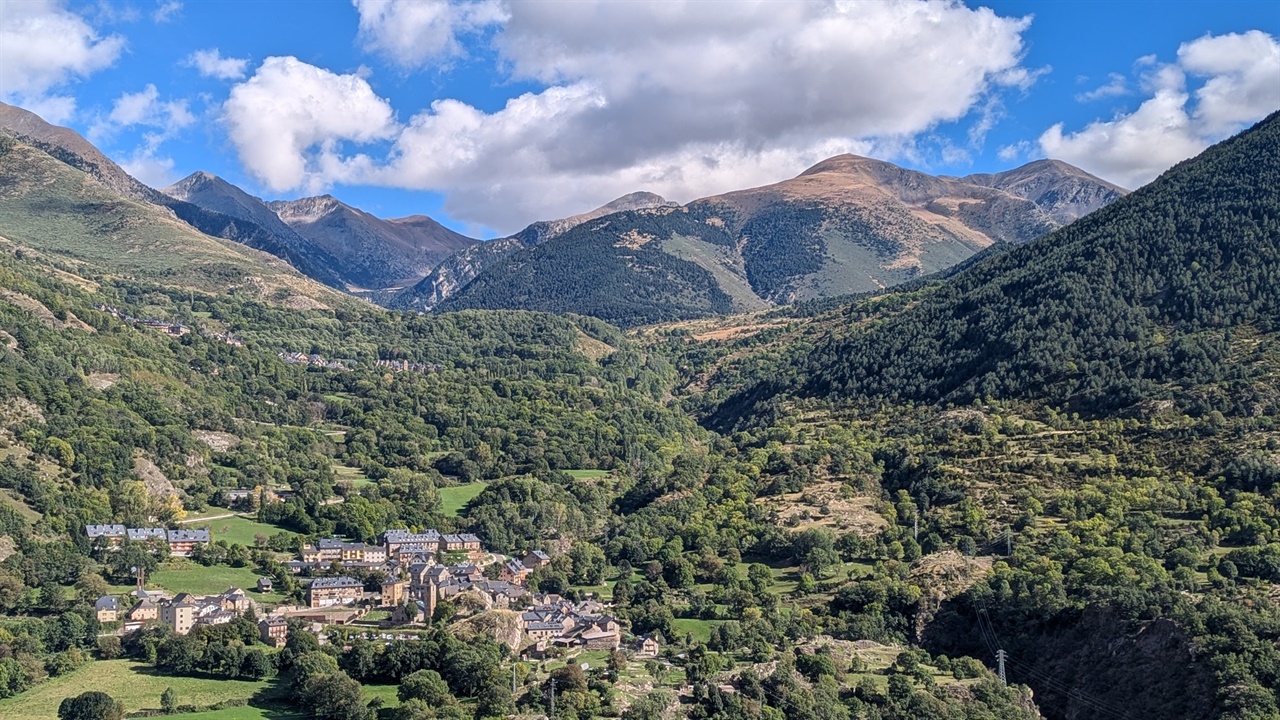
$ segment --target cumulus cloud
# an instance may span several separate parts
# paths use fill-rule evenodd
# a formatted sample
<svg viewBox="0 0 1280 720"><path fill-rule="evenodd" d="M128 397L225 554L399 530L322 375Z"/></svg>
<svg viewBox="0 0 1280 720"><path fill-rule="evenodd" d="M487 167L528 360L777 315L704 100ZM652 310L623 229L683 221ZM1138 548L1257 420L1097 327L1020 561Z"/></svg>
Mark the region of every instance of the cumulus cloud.
<svg viewBox="0 0 1280 720"><path fill-rule="evenodd" d="M1143 185L1174 164L1202 151L1205 147L1280 108L1280 46L1274 38L1257 30L1241 34L1208 35L1180 46L1176 63L1161 65L1152 58L1142 58L1139 63L1150 70L1142 84L1150 96L1133 112L1119 114L1110 120L1094 121L1078 132L1066 133L1062 122L1049 128L1038 140L1045 155L1062 159L1130 189ZM1187 85L1187 78L1203 78L1203 83L1192 92Z"/></svg>
<svg viewBox="0 0 1280 720"><path fill-rule="evenodd" d="M1096 100L1126 95L1130 92L1127 79L1124 75L1117 73L1110 73L1108 83L1094 89L1077 95L1076 99L1081 102L1091 102Z"/></svg>
<svg viewBox="0 0 1280 720"><path fill-rule="evenodd" d="M223 57L218 48L213 48L194 51L184 61L184 65L195 68L202 76L223 80L238 80L245 76L249 63L248 59Z"/></svg>
<svg viewBox="0 0 1280 720"><path fill-rule="evenodd" d="M1013 162L1023 158L1031 156L1036 147L1029 141L1023 140L1018 142L1003 146L998 148L997 155L1000 160L1007 162Z"/></svg>
<svg viewBox="0 0 1280 720"><path fill-rule="evenodd" d="M1023 79L1005 75L1019 65L1025 20L1000 18L988 9L972 10L950 3L763 3L726 6L719 4L573 3L571 9L550 2L516 4L498 42L516 77L557 85L584 83L597 89L609 102L574 124L579 155L612 164L692 142L717 142L730 137L759 147L796 132L818 138L912 134L966 115L997 77L1015 84Z"/></svg>
<svg viewBox="0 0 1280 720"><path fill-rule="evenodd" d="M268 57L252 77L234 87L222 109L229 136L247 170L275 192L298 188L317 189L327 184L356 177L372 163L364 154L346 158L341 152L341 142L364 143L393 137L398 130L390 104L376 95L366 80L354 74L340 75L302 62L293 57Z"/></svg>
<svg viewBox="0 0 1280 720"><path fill-rule="evenodd" d="M180 13L183 7L182 3L178 0L162 0L158 5L152 16L153 21L157 23L165 23L170 21Z"/></svg>
<svg viewBox="0 0 1280 720"><path fill-rule="evenodd" d="M366 50L382 54L404 68L417 68L432 62L458 57L465 54L458 36L477 32L503 22L507 16L503 5L495 0L484 0L460 2L447 0L352 0L359 14L359 35Z"/></svg>
<svg viewBox="0 0 1280 720"><path fill-rule="evenodd" d="M174 182L174 161L160 153L162 144L196 121L185 99L163 101L155 84L148 84L139 92L122 94L113 103L110 112L97 118L89 128L87 135L95 144L113 140L122 131L137 128L141 129L140 143L129 153L116 159L129 174L152 187L162 187Z"/></svg>
<svg viewBox="0 0 1280 720"><path fill-rule="evenodd" d="M56 91L74 80L84 78L115 63L125 45L124 39L115 35L103 37L81 16L66 9L52 0L0 3L0 98L27 108L53 122L66 122L74 112L74 98Z"/></svg>
<svg viewBox="0 0 1280 720"><path fill-rule="evenodd" d="M104 117L99 118L89 129L89 138L97 141L107 138L119 130L140 126L156 130L157 143L169 138L178 131L195 123L195 117L190 111L186 100L162 100L155 84L149 84L139 92L122 94L113 103L111 111Z"/></svg>
<svg viewBox="0 0 1280 720"><path fill-rule="evenodd" d="M130 155L122 159L118 159L118 163L129 175L153 188L162 188L172 184L179 179L178 174L174 172L175 163L172 158L158 155L155 148L144 145L136 150Z"/></svg>
<svg viewBox="0 0 1280 720"><path fill-rule="evenodd" d="M1280 108L1280 44L1271 35L1256 30L1245 33L1203 37L1179 47L1178 64L1190 74L1209 78L1195 93L1196 103L1194 117L1203 132L1212 136L1225 135Z"/></svg>
<svg viewBox="0 0 1280 720"><path fill-rule="evenodd" d="M74 97L62 95L47 95L43 96L31 97L8 98L16 104L34 113L49 123L56 125L65 125L75 116L77 103Z"/></svg>
<svg viewBox="0 0 1280 720"><path fill-rule="evenodd" d="M1023 90L1043 71L1022 68L1024 20L944 1L865 3L673 3L547 2L501 5L356 0L364 46L410 68L461 54L458 36L502 23L493 41L510 80L543 86L489 112L454 99L442 99L398 125L388 105L357 75L337 75L290 58L270 58L251 79L235 87L223 110L232 140L245 166L274 191L356 182L444 192L447 212L457 219L506 232L534 219L569 214L643 188L681 200L780 179L834 153L913 150L915 136L984 108L972 138L976 143L999 118L999 92ZM352 144L386 140L391 149L382 157L343 154ZM943 158L964 159L964 149L942 147Z"/></svg>

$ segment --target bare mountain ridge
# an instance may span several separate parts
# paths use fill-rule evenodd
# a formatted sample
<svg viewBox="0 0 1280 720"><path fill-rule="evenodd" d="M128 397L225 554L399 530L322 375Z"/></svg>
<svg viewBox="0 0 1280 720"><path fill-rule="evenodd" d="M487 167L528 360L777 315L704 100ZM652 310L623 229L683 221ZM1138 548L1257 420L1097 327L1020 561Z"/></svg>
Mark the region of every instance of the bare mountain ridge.
<svg viewBox="0 0 1280 720"><path fill-rule="evenodd" d="M663 207L678 207L678 203L670 201L655 193L640 191L627 194L593 210L557 220L548 221L532 224L530 228L537 228L541 240L550 239L586 222L618 212Z"/></svg>
<svg viewBox="0 0 1280 720"><path fill-rule="evenodd" d="M178 201L255 226L271 239L270 246L261 248L286 260L306 274L325 283L345 289L348 281L341 272L341 263L329 253L297 233L285 223L260 200L221 178L203 171L198 171L160 192Z"/></svg>
<svg viewBox="0 0 1280 720"><path fill-rule="evenodd" d="M382 289L419 281L443 260L459 250L475 245L478 241L450 230L424 215L385 220L348 205L329 195L267 203L267 207L295 232L337 259L348 282L361 288Z"/></svg>
<svg viewBox="0 0 1280 720"><path fill-rule="evenodd" d="M995 243L1017 244L1030 241L1126 194L1124 190L1059 161L1038 161L1006 172L961 178L930 175L866 157L842 155L823 160L790 180L699 199L682 206L666 203L612 213L586 213L567 229L551 223L537 223L514 237L519 240L452 257L422 284L403 293L392 303L404 308L525 307L533 296L560 307L569 290L591 277L627 277L614 273L621 265L652 276L660 264L671 277L692 277L681 263L691 263L709 276L739 311L775 304L881 289L954 266ZM684 305L693 312L722 304L722 297ZM573 257L603 264L565 273ZM585 305L569 310L591 314L588 304L605 300L579 291ZM680 261L673 265L651 253L655 248ZM698 293L686 287L672 287L671 295ZM645 286L650 292L660 281L651 276ZM528 283L562 286L529 289ZM600 252L601 247L615 247L613 256ZM461 264L467 273L453 272ZM609 300L610 307L626 304Z"/></svg>
<svg viewBox="0 0 1280 720"><path fill-rule="evenodd" d="M1127 190L1059 160L1044 159L1035 161L1006 172L991 174L972 174L959 179L964 182L991 187L1034 202L1061 224L1067 224L1127 194Z"/></svg>
<svg viewBox="0 0 1280 720"><path fill-rule="evenodd" d="M210 173L199 171L160 191L171 197L196 204L207 209L235 217L255 222L264 228L283 237L296 237L300 241L304 240L285 223L260 199L248 194L238 187Z"/></svg>
<svg viewBox="0 0 1280 720"><path fill-rule="evenodd" d="M327 195L269 204L208 173L196 173L160 193L140 183L72 130L52 126L26 111L0 103L0 124L24 141L89 174L121 196L157 206L201 232L271 253L313 278L397 308L431 310L457 297L457 307L523 307L526 298L554 294L554 288L535 288L532 294L512 283L579 284L601 276L599 262L625 265L613 279L626 282L630 271L646 274L644 307L651 309L665 297L681 297L686 312L703 312L724 306L724 297L704 298L706 279L738 310L883 288L955 265L996 242L1017 243L1029 240L1119 198L1125 191L1057 160L1038 161L1007 172L956 177L938 177L852 154L832 157L781 183L708 197L680 206L651 193L632 193L589 212L562 219L535 223L510 238L482 243L453 232L424 216L383 220ZM485 283L481 299L465 297L478 278L518 256L525 269ZM593 249L591 262L576 264L554 244ZM540 254L559 253L552 272L536 272ZM684 286L701 272L695 291Z"/></svg>

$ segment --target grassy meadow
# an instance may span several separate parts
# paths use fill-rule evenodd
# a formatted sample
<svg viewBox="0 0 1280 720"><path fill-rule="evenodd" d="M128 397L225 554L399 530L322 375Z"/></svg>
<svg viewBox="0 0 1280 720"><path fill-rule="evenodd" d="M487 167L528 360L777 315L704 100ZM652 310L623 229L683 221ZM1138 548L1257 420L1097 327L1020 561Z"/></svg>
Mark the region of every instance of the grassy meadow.
<svg viewBox="0 0 1280 720"><path fill-rule="evenodd" d="M15 720L57 720L58 705L64 698L93 690L106 692L124 704L126 713L160 708L160 695L170 686L177 692L179 703L206 706L231 699L250 698L267 687L268 682L167 676L156 674L148 665L128 660L94 661L69 674L53 678L17 696L0 701L0 717ZM251 718L280 716L248 714L255 708L233 708L219 713L235 711L242 714L215 715L210 713L202 714L220 720L245 720Z"/></svg>

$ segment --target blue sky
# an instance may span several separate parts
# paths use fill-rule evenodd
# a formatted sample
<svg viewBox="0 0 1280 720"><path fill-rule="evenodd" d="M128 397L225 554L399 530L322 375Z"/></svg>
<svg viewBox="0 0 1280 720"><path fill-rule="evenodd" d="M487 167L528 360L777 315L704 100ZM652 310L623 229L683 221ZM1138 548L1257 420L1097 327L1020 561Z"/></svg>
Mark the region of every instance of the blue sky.
<svg viewBox="0 0 1280 720"><path fill-rule="evenodd" d="M693 3L370 0L315 2L135 0L111 2L0 1L0 97L78 130L145 182L161 187L198 169L213 172L268 200L327 192L385 218L424 213L472 235L493 237L532 222L584 211L627 192L648 189L679 201L784 179L831 154L854 151L934 173L958 175L1007 169L1043 156L1058 157L1127 187L1138 186L1179 160L1280 108L1280 7L1274 2L1029 2Z"/></svg>

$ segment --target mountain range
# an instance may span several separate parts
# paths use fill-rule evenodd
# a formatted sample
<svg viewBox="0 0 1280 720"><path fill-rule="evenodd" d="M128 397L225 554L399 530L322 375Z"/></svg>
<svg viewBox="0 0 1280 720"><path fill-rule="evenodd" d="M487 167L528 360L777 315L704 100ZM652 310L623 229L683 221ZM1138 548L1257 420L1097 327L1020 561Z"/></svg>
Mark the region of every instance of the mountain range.
<svg viewBox="0 0 1280 720"><path fill-rule="evenodd" d="M1141 399L1202 401L1187 389L1221 382L1213 401L1243 414L1276 401L1273 377L1256 386L1248 384L1231 346L1235 334L1273 333L1280 328L1280 260L1275 241L1280 221L1280 116L1278 112L1248 131L1178 165L1131 195L1034 242L982 260L937 286L909 308L867 328L859 328L850 306L836 311L836 321L802 359L741 391L714 415L735 423L767 412L769 405L795 397L817 397L869 402L969 403L984 398L1045 398L1057 406L1094 414L1128 409Z"/></svg>
<svg viewBox="0 0 1280 720"><path fill-rule="evenodd" d="M1124 196L1126 191L1059 161L1043 160L1003 173L954 178L932 176L868 158L844 155L823 161L788 181L696 200L682 207L652 195L643 206L596 216L572 225L534 226L506 241L453 256L415 287L400 294L391 305L412 309L525 308L591 314L625 326L766 308L773 305L882 289L951 267L995 243L1025 243Z"/></svg>
<svg viewBox="0 0 1280 720"><path fill-rule="evenodd" d="M383 220L349 206L328 195L267 203L214 175L199 171L162 190L167 196L259 226L290 248L305 248L319 258L324 258L324 268L348 289L381 289L408 281L416 281L447 255L478 242L447 229L425 216Z"/></svg>
<svg viewBox="0 0 1280 720"><path fill-rule="evenodd" d="M954 266L995 243L1017 244L1029 241L1123 197L1126 191L1060 161L1040 160L1003 173L950 177L933 176L869 158L843 155L824 160L792 179L679 204L645 191L629 194L592 211L561 219L534 223L510 237L484 242L456 233L423 215L383 220L326 195L287 201L264 201L209 173L197 172L159 192L140 183L75 132L49 124L25 110L0 105L0 126L15 138L95 178L105 188L133 202L154 206L203 234L273 254L314 280L394 308L417 311L518 308L593 315L623 326L709 316L881 289Z"/></svg>

